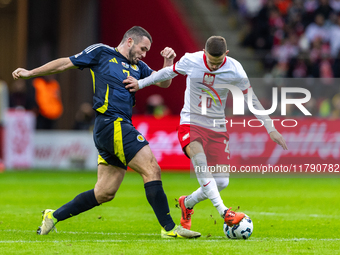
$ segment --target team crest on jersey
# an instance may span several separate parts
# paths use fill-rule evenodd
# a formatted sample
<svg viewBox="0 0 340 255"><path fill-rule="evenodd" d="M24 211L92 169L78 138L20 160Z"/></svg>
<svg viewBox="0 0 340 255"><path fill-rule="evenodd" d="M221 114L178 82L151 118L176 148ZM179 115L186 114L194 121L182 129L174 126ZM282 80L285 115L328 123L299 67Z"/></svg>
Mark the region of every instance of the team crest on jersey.
<svg viewBox="0 0 340 255"><path fill-rule="evenodd" d="M214 84L215 76L215 74L205 73L204 72L203 83L204 85L211 86Z"/></svg>
<svg viewBox="0 0 340 255"><path fill-rule="evenodd" d="M140 134L137 136L137 140L140 142L144 142L145 140L145 138L141 135Z"/></svg>
<svg viewBox="0 0 340 255"><path fill-rule="evenodd" d="M139 67L136 65L131 65L131 68L136 71L139 71Z"/></svg>
<svg viewBox="0 0 340 255"><path fill-rule="evenodd" d="M127 69L129 68L129 64L125 63L126 62L121 62L122 66Z"/></svg>
<svg viewBox="0 0 340 255"><path fill-rule="evenodd" d="M84 52L79 52L81 53L76 54L74 57L77 58Z"/></svg>

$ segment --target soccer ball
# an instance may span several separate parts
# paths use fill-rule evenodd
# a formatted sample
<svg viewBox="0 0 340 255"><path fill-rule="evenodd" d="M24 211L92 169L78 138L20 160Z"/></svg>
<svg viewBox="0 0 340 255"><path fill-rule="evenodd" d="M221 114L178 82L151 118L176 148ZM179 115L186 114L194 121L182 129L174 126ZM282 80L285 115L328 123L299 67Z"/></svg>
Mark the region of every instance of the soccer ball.
<svg viewBox="0 0 340 255"><path fill-rule="evenodd" d="M249 216L248 215L244 215L246 216L239 222L239 224L232 226L234 227L230 227L225 223L224 222L223 230L226 236L230 239L248 239L251 235L253 231L253 223Z"/></svg>

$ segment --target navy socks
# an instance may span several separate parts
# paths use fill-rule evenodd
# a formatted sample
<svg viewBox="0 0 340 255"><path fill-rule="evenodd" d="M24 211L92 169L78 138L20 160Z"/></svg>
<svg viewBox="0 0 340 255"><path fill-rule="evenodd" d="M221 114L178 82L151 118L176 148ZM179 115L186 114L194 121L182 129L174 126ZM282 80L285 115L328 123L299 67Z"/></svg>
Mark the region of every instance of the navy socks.
<svg viewBox="0 0 340 255"><path fill-rule="evenodd" d="M170 215L170 212L168 203L167 198L164 192L161 181L150 181L152 182L145 183L144 186L146 194L147 199L149 203L152 207L161 226L167 231L168 231L172 230L175 226L175 224L172 219Z"/></svg>
<svg viewBox="0 0 340 255"><path fill-rule="evenodd" d="M161 226L167 231L172 230L175 226L175 224L170 216L170 212L168 203L167 198L164 192L161 181L152 181L144 184L147 200L153 209L156 216ZM53 215L58 221L61 221L86 211L94 207L99 205L96 199L94 193L93 189L82 193L78 195L71 201L61 207L54 212Z"/></svg>
<svg viewBox="0 0 340 255"><path fill-rule="evenodd" d="M88 210L94 207L99 205L96 199L94 194L94 190L93 189L82 193L78 195L71 201L61 207L54 212L53 215L58 221L61 221L71 217Z"/></svg>

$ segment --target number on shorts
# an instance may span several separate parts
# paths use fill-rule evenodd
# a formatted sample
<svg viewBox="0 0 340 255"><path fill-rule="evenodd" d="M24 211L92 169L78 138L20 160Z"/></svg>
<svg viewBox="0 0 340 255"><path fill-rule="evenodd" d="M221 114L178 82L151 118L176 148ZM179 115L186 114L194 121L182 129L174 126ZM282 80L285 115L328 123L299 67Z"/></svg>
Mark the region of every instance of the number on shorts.
<svg viewBox="0 0 340 255"><path fill-rule="evenodd" d="M228 142L225 138L224 143L225 144L226 144L225 152L227 153L231 153L229 151L229 140Z"/></svg>

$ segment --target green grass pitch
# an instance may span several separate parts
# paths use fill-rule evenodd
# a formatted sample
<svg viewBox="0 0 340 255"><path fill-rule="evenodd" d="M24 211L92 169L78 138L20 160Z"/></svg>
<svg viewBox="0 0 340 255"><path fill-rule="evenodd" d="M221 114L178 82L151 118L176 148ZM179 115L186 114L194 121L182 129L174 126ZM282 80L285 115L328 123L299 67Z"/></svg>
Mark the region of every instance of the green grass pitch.
<svg viewBox="0 0 340 255"><path fill-rule="evenodd" d="M304 254L340 254L340 178L231 178L229 187L221 193L225 204L234 208L238 206L251 217L254 223L254 234L247 240L228 240L222 230L223 222L209 200L196 205L193 217L192 229L202 232L202 237L196 240L164 239L160 238L160 227L146 199L141 177L133 172L128 172L115 200L57 224L58 233L53 232L46 236L38 236L35 232L41 221L41 210L48 208L55 209L72 199L79 193L92 188L96 180L96 173L92 172L28 171L30 172L8 172L0 173L0 254L171 254ZM163 172L162 176L164 188L167 195L172 216L178 224L181 212L175 205L175 198L188 194L198 187L198 182L187 173Z"/></svg>

